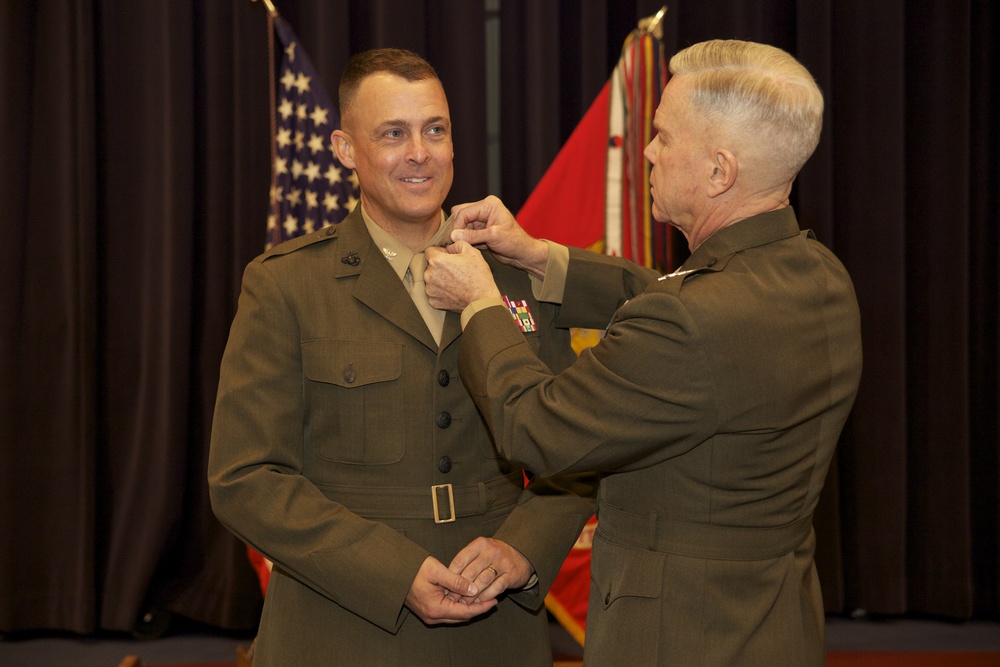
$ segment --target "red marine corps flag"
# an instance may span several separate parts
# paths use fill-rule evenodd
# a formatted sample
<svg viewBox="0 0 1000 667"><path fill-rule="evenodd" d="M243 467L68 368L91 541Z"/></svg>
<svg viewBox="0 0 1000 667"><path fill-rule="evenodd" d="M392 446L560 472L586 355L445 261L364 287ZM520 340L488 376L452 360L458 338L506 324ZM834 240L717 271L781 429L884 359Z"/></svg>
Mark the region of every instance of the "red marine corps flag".
<svg viewBox="0 0 1000 667"><path fill-rule="evenodd" d="M687 248L683 238L652 219L649 186L649 166L642 153L654 134L652 120L667 78L661 22L666 7L654 16L641 20L638 27L625 40L620 59L611 76L516 216L520 224L533 235L571 246L587 248L626 258L663 271L673 270Z"/></svg>
<svg viewBox="0 0 1000 667"><path fill-rule="evenodd" d="M652 120L667 78L661 23L666 6L654 16L641 20L637 29L626 37L620 58L610 78L515 218L532 236L619 256L667 273L681 264L687 243L674 229L653 221L649 185L650 166L643 156L644 148L654 136ZM585 625L590 582L590 554L596 519L592 518L569 554L545 601L548 609L582 646L585 641ZM597 341L596 331L574 331L573 342L577 352Z"/></svg>

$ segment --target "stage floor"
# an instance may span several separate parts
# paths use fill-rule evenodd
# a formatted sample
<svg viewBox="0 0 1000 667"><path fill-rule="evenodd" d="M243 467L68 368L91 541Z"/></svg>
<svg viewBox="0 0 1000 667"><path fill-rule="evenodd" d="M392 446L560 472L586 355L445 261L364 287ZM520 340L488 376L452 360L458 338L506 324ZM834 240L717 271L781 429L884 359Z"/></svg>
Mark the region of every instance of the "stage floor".
<svg viewBox="0 0 1000 667"><path fill-rule="evenodd" d="M213 664L234 665L237 646L249 644L251 638L186 629L159 639L138 640L125 636L88 637L39 635L20 637L3 636L0 640L0 665L7 667L115 667L128 655L138 655L145 666ZM829 651L840 653L847 652L993 652L997 654L995 665L1000 665L1000 621L988 620L957 622L929 619L896 618L856 620L830 616L827 620L827 646ZM552 637L554 653L562 660L572 661L583 652L570 635L553 623Z"/></svg>

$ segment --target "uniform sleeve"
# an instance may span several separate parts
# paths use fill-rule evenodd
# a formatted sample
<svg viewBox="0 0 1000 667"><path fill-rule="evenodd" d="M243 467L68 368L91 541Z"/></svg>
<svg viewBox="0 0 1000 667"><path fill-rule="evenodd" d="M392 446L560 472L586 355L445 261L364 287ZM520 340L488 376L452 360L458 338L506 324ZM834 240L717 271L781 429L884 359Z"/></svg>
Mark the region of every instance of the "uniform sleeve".
<svg viewBox="0 0 1000 667"><path fill-rule="evenodd" d="M594 513L599 478L596 474L585 473L545 478L535 478L524 491L518 505L494 536L517 549L531 562L538 578L537 585L519 592L512 592L511 597L520 604L530 609L540 608L567 555L579 536L584 525Z"/></svg>
<svg viewBox="0 0 1000 667"><path fill-rule="evenodd" d="M213 511L226 527L289 574L340 605L392 632L397 628L407 613L403 605L409 586L429 552L383 524L363 519L328 498L303 473L303 403L301 343L297 320L264 262L253 262L245 271L239 304L223 359L211 440L208 476Z"/></svg>
<svg viewBox="0 0 1000 667"><path fill-rule="evenodd" d="M530 561L538 578L537 584L522 591L508 591L509 596L517 603L530 609L539 609L543 605L546 594L586 522L594 513L598 476L589 474L577 474L552 478L535 477L522 494L518 504L493 536L516 548ZM561 307L551 302L541 302L533 306L533 314L541 336L534 339L534 349L547 369L561 370L570 366L578 360L571 346L569 331L554 325ZM499 311L506 314L506 323L522 341L528 340L516 327L505 306L500 304ZM518 282L524 282L524 274L519 271L511 271ZM510 288L508 280L503 281Z"/></svg>
<svg viewBox="0 0 1000 667"><path fill-rule="evenodd" d="M631 300L616 313L605 337L597 346L585 350L573 366L554 377L530 350L506 320L510 319L502 308L489 308L472 317L460 345L460 370L470 392L490 426L501 454L513 462L543 476L576 471L616 472L647 467L684 453L711 435L718 420L709 373L695 323L677 297L653 289Z"/></svg>
<svg viewBox="0 0 1000 667"><path fill-rule="evenodd" d="M604 329L617 309L628 300L641 293L660 276L657 272L619 257L612 257L576 248L568 248L569 256L558 326Z"/></svg>
<svg viewBox="0 0 1000 667"><path fill-rule="evenodd" d="M526 491L518 507L496 536L514 546L532 562L538 576L538 586L513 595L515 601L532 608L539 608L585 523L593 514L600 476L582 464L574 467L575 474L564 474L557 477L537 477ZM642 292L660 274L626 261L575 248L569 248L550 243L550 257L543 285L533 281L539 301L559 304L554 322L557 327L605 328L619 306L634 295ZM492 325L510 335L510 344L520 343L519 350L532 362L542 378L549 376L549 369L536 358L500 308L491 308L487 302L475 309L470 306L463 315L463 326L467 326L478 311L487 310L486 318L498 317ZM504 437L487 416L503 455L510 457L510 451L499 443ZM526 465L541 476L557 473L540 465ZM477 395L467 383L481 411L486 407L485 397ZM469 345L464 337L461 345L464 353ZM514 460L523 466L528 461Z"/></svg>

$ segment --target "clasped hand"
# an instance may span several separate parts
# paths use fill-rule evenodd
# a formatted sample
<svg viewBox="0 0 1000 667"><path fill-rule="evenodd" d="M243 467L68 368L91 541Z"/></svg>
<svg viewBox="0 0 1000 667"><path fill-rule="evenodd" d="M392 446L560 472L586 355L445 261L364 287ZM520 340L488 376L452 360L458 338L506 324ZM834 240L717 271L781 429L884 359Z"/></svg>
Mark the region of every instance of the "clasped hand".
<svg viewBox="0 0 1000 667"><path fill-rule="evenodd" d="M405 605L428 625L466 622L497 605L497 596L509 589L518 589L525 585L534 571L530 563L519 551L502 541L480 536L458 553L448 568L435 558L428 556L421 565L406 597Z"/></svg>

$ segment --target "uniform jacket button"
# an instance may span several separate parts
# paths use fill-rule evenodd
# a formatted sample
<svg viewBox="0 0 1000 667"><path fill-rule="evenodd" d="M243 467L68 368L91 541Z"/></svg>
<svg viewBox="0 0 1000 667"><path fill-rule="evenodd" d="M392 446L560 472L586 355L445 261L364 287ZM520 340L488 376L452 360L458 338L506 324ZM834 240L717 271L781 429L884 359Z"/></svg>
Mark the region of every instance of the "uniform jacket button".
<svg viewBox="0 0 1000 667"><path fill-rule="evenodd" d="M347 383L351 383L355 382L356 378L355 372L351 371L345 371L344 378Z"/></svg>
<svg viewBox="0 0 1000 667"><path fill-rule="evenodd" d="M452 467L452 462L449 456L443 456L439 459L438 466L438 470L442 473L449 473Z"/></svg>
<svg viewBox="0 0 1000 667"><path fill-rule="evenodd" d="M450 426L452 419L451 415L447 411L443 411L436 417L436 423L440 429L446 429Z"/></svg>
<svg viewBox="0 0 1000 667"><path fill-rule="evenodd" d="M440 386L445 387L449 385L450 381L450 376L447 370L441 370L438 375L437 379Z"/></svg>

